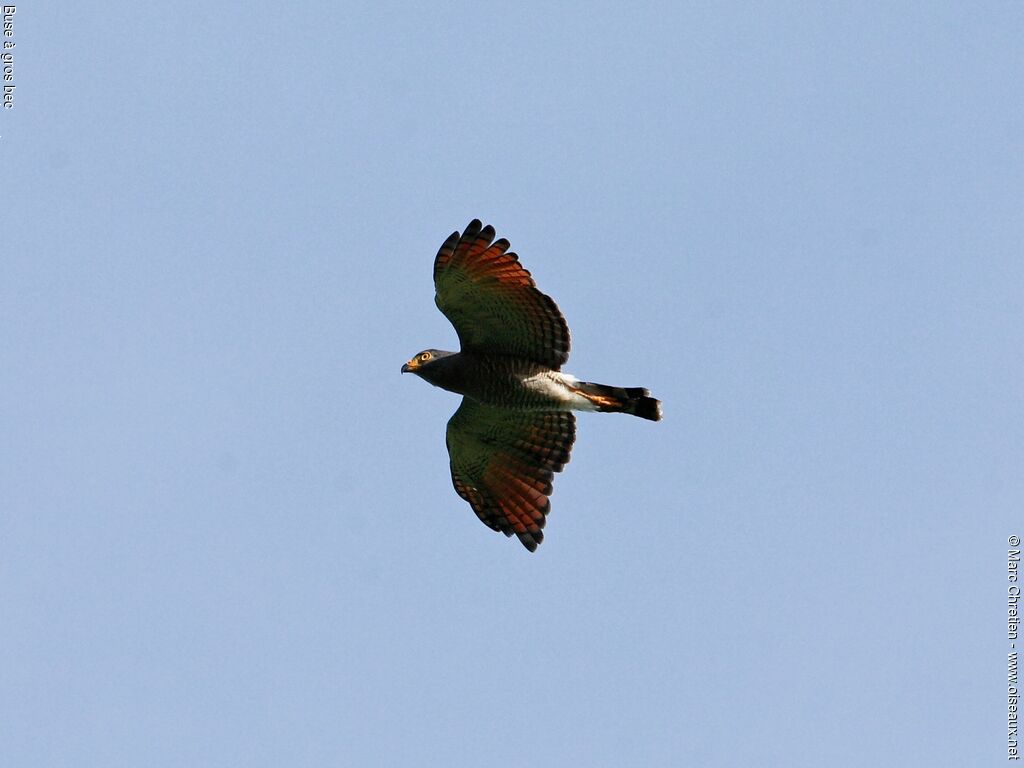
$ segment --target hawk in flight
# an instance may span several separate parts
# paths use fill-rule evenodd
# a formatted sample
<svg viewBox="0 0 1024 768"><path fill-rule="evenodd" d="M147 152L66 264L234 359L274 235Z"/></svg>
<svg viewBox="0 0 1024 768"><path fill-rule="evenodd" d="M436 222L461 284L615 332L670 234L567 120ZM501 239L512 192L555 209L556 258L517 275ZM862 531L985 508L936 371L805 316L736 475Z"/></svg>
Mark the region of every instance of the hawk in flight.
<svg viewBox="0 0 1024 768"><path fill-rule="evenodd" d="M536 288L535 283L505 239L494 240L496 230L473 219L462 234L457 231L447 238L435 258L433 273L437 306L455 327L462 351L455 353L428 348L402 366L402 373L411 372L432 384L464 396L461 404L448 423L446 439L454 488L487 526L508 536L515 534L531 553L542 541L554 474L567 464L575 436L575 411L621 412L658 422L662 404L642 388L623 388L585 382L559 370L569 356L570 335L567 323L553 300Z"/></svg>

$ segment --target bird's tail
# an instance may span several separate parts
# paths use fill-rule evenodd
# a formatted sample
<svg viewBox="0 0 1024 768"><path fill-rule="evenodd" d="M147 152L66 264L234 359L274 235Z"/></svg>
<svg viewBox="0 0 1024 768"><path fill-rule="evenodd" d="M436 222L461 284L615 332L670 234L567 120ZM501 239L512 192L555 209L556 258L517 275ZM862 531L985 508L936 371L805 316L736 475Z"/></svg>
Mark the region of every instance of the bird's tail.
<svg viewBox="0 0 1024 768"><path fill-rule="evenodd" d="M652 397L646 388L625 388L580 381L573 386L574 391L594 405L598 412L618 412L630 414L653 421L659 421L662 417L660 401Z"/></svg>

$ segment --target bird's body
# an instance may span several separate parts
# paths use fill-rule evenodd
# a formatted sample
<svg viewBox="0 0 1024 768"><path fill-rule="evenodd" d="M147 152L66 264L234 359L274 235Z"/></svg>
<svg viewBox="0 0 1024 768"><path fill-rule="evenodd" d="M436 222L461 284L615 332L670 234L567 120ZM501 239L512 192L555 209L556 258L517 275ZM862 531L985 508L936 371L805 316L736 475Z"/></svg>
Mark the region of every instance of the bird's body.
<svg viewBox="0 0 1024 768"><path fill-rule="evenodd" d="M554 381L549 378L558 374L543 365L519 358L483 353L448 353L432 349L431 364L419 366L414 371L425 380L443 389L464 395L482 404L497 405L517 410L548 410L553 408L558 398Z"/></svg>
<svg viewBox="0 0 1024 768"><path fill-rule="evenodd" d="M447 438L454 487L488 526L518 538L531 552L542 541L553 475L567 463L576 432L573 411L624 412L657 422L661 417L660 403L643 388L620 388L583 381L559 370L568 357L570 342L568 326L554 302L538 289L505 240L493 241L495 231L474 219L462 234L455 232L443 244L435 260L436 303L457 329L462 348L458 353L429 349L418 354L401 367L434 385L464 396L463 403L449 422Z"/></svg>
<svg viewBox="0 0 1024 768"><path fill-rule="evenodd" d="M428 350L421 354L430 354L429 365L415 364L415 358L403 367L403 372L414 372L431 384L470 398L478 403L522 411L600 411L633 413L652 420L660 419L658 404L643 388L620 388L580 381L577 377L522 358L482 353L455 353L438 350Z"/></svg>

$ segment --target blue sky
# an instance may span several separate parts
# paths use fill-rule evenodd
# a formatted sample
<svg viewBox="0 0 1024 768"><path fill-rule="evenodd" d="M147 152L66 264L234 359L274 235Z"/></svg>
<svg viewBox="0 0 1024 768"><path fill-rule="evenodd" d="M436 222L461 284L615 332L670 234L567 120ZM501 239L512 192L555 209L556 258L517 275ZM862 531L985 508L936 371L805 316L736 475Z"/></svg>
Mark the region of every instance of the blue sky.
<svg viewBox="0 0 1024 768"><path fill-rule="evenodd" d="M258 766L989 765L1006 759L1006 541L1024 522L1024 248L1024 10L1015 3L524 4L251 3L242 10L190 3L17 4L14 108L0 112L0 419L1 762L6 766ZM535 555L483 527L450 487L443 430L459 399L398 371L422 347L455 348L455 334L432 302L431 263L440 242L475 216L494 225L568 317L575 345L567 370L587 380L649 388L664 401L665 421L582 414L572 461L557 479L544 544Z"/></svg>

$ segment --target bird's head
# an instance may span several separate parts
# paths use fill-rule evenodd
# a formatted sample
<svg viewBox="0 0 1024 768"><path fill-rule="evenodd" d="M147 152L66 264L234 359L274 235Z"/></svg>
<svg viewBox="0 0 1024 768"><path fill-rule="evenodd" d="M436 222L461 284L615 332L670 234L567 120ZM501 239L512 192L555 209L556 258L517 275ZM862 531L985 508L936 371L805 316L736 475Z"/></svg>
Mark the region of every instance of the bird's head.
<svg viewBox="0 0 1024 768"><path fill-rule="evenodd" d="M451 356L456 353L433 349L428 349L419 353L402 366L401 372L404 373L410 372L418 375L422 375L425 369L434 364L439 360Z"/></svg>

